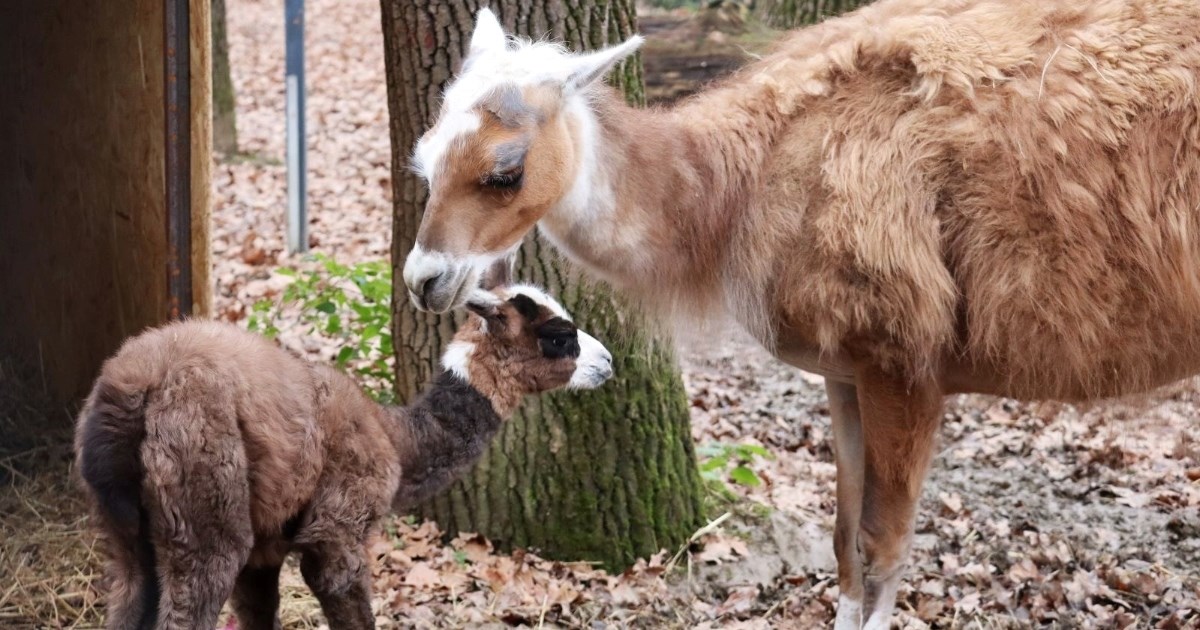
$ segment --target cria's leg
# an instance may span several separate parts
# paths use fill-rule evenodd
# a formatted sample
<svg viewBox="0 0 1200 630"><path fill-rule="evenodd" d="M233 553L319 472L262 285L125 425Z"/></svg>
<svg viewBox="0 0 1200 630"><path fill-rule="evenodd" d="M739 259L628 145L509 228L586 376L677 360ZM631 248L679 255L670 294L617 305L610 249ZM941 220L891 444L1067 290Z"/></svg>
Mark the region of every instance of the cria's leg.
<svg viewBox="0 0 1200 630"><path fill-rule="evenodd" d="M106 566L105 627L109 630L149 630L153 627L157 605L157 579L153 572L153 565L149 566L150 572L147 576L147 564L138 561L133 543L123 544L118 538L118 534L105 526L106 544L111 557Z"/></svg>
<svg viewBox="0 0 1200 630"><path fill-rule="evenodd" d="M144 613L144 609L140 596L141 587L143 580L141 576L127 571L125 567L117 565L117 561L111 561L106 569L107 583L107 591L105 595L105 627L109 630L140 630L140 621Z"/></svg>
<svg viewBox="0 0 1200 630"><path fill-rule="evenodd" d="M157 628L171 630L193 628L199 630L209 630L215 626L222 606L231 593L236 579L249 554L252 543L248 516L244 515L220 525L221 513L216 505L192 505L196 509L176 513L178 528L173 536L160 531L155 533L162 590ZM205 508L212 510L210 520L198 515Z"/></svg>
<svg viewBox="0 0 1200 630"><path fill-rule="evenodd" d="M254 567L248 566L242 570L237 579L232 596L231 604L237 618L239 630L279 630L282 626L277 614L280 601L279 586L280 564Z"/></svg>
<svg viewBox="0 0 1200 630"><path fill-rule="evenodd" d="M236 579L247 559L252 545L252 537L248 514L233 514L222 509L218 503L186 502L175 503L174 519L162 519L166 528L172 522L176 528L166 531L156 531L155 536L162 592L156 628L209 630L215 626L223 604L232 592ZM239 491L235 486L226 486L235 497Z"/></svg>
<svg viewBox="0 0 1200 630"><path fill-rule="evenodd" d="M164 392L163 399L174 403L147 414L147 438L142 448L147 490L142 494L153 539L161 591L157 629L213 629L222 606L231 593L236 579L247 560L253 543L246 458L233 408L211 394L222 391L219 386L206 385L207 373L198 371L185 375ZM207 396L197 396L191 388L200 388Z"/></svg>
<svg viewBox="0 0 1200 630"><path fill-rule="evenodd" d="M857 538L862 510L864 465L864 448L857 389L854 385L827 379L826 384L831 414L837 474L837 496L834 546L838 564L838 581L840 593L834 630L859 630L862 623L863 587L861 562L857 547Z"/></svg>
<svg viewBox="0 0 1200 630"><path fill-rule="evenodd" d="M862 511L857 544L862 564L864 630L883 630L889 627L896 594L911 545L916 505L928 467L939 422L942 397L935 385L892 376L875 370L863 370L858 375L857 382L864 448L864 478Z"/></svg>
<svg viewBox="0 0 1200 630"><path fill-rule="evenodd" d="M304 550L301 562L301 571L306 583L317 598L331 628L354 630L373 629L375 625L370 606L370 570L362 544L318 543Z"/></svg>

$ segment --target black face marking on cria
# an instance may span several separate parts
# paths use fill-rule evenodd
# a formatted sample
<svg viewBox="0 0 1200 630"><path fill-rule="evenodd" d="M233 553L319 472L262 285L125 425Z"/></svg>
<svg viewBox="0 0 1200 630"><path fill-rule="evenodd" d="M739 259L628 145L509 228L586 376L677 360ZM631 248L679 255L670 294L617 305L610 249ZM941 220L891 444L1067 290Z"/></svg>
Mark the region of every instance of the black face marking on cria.
<svg viewBox="0 0 1200 630"><path fill-rule="evenodd" d="M539 345L544 357L551 359L566 358L576 358L580 355L581 349L579 344L577 327L571 322L561 317L555 317L538 326L535 332L539 341Z"/></svg>

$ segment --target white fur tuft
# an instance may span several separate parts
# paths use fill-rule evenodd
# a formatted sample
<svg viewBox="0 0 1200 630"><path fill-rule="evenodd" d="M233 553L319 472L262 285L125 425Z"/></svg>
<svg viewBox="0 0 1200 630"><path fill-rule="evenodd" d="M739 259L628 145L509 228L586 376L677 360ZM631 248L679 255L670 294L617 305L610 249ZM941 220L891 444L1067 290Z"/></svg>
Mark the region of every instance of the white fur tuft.
<svg viewBox="0 0 1200 630"><path fill-rule="evenodd" d="M567 93L574 93L582 90L604 77L618 63L635 52L645 40L639 35L634 35L621 44L583 55L577 55L573 57L573 67L570 74L564 79L564 88Z"/></svg>
<svg viewBox="0 0 1200 630"><path fill-rule="evenodd" d="M499 22L490 10L483 9L478 13L476 26L461 74L449 85L443 96L444 108L435 128L417 142L411 163L413 169L431 183L436 175L448 148L460 137L478 130L481 121L473 110L480 100L503 85L526 86L548 83L561 85L567 94L577 94L603 76L620 60L635 52L644 39L635 35L619 45L586 54L573 54L559 43L505 36Z"/></svg>
<svg viewBox="0 0 1200 630"><path fill-rule="evenodd" d="M581 330L577 330L578 339L580 346L580 354L576 361L576 368L566 387L572 389L592 389L598 387L609 379L613 374L612 355L598 340Z"/></svg>
<svg viewBox="0 0 1200 630"><path fill-rule="evenodd" d="M477 13L476 24L469 46L469 56L472 57L503 52L507 45L507 40L502 27L495 14L488 8L483 8Z"/></svg>
<svg viewBox="0 0 1200 630"><path fill-rule="evenodd" d="M448 346L441 360L442 367L465 382L470 383L469 373L470 361L475 349L475 345L469 342L461 341L452 341Z"/></svg>
<svg viewBox="0 0 1200 630"><path fill-rule="evenodd" d="M571 317L559 303L542 289L539 287L527 284L514 284L503 288L506 295L510 297L520 294L528 297L537 303L544 306L557 316L572 322Z"/></svg>
<svg viewBox="0 0 1200 630"><path fill-rule="evenodd" d="M452 144L460 138L479 129L482 119L472 111L447 111L438 121L435 133L428 137L424 137L416 144L411 162L411 169L432 185L438 171L438 167Z"/></svg>

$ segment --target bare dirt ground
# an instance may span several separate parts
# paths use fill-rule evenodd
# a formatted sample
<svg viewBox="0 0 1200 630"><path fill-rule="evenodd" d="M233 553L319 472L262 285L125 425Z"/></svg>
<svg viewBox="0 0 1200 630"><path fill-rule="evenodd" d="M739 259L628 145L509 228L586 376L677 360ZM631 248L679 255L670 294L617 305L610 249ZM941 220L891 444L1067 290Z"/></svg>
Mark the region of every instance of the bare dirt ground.
<svg viewBox="0 0 1200 630"><path fill-rule="evenodd" d="M967 396L947 401L941 444L919 514L912 570L900 595L898 623L903 628L1200 628L1200 389L1189 381L1138 400L1082 408ZM732 328L715 342L683 341L681 355L697 443L706 455L739 445L761 445L769 455L743 462L760 484L736 483L724 467L715 472L726 492L713 491L713 523L686 548L667 550L620 575L542 559L533 552L496 553L487 541L468 535L442 545L435 524L392 519L375 544L376 612L380 627L809 628L827 625L837 593L831 544L834 475L827 404L819 379L784 366ZM342 262L387 258L390 239L390 157L378 3L374 0L309 0L308 7L311 244ZM215 316L241 323L256 300L276 296L288 280L273 269L313 264L284 252L285 172L283 162L283 11L276 1L229 0L229 28L242 152L219 160L214 169ZM39 452L43 471L31 473L24 456L0 458L0 573L0 627L95 627L97 620L98 557L77 496L66 483L66 453L61 449ZM680 47L712 56L710 44L746 50L738 35L713 34L676 14L652 19L650 52L674 57L647 61L649 84L666 98L692 91L697 66ZM284 627L320 627L324 622L293 566L284 574ZM307 335L290 314L281 340L316 360L329 360L335 349L329 341Z"/></svg>

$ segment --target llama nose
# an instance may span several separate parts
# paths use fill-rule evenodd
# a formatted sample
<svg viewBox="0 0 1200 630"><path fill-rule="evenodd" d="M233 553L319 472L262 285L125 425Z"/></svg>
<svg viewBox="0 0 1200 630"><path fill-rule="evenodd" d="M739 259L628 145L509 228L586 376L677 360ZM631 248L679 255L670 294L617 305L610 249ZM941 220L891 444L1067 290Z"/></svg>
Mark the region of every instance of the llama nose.
<svg viewBox="0 0 1200 630"><path fill-rule="evenodd" d="M432 253L424 251L420 246L414 246L405 263L403 271L403 279L414 305L419 309L442 312L454 306L448 302L452 295L446 295L448 285L456 276L456 267L446 255L436 252Z"/></svg>
<svg viewBox="0 0 1200 630"><path fill-rule="evenodd" d="M431 294L436 288L438 284L438 280L441 278L441 274L437 274L426 279L421 284L420 291L420 295L423 304L428 304L431 298Z"/></svg>

